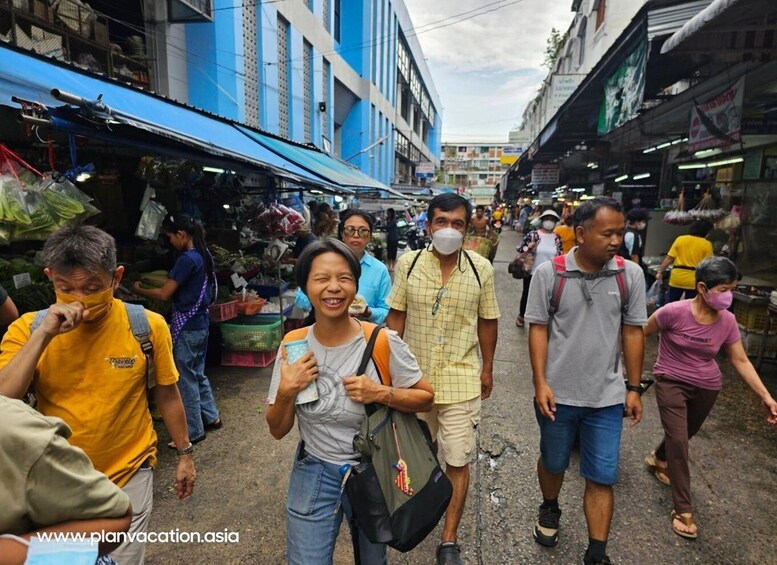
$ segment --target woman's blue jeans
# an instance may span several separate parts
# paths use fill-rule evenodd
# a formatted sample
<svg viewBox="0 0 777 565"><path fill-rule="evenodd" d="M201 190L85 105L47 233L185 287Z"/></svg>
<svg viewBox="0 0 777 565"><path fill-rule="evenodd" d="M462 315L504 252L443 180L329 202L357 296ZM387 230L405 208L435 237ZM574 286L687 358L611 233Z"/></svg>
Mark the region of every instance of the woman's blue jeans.
<svg viewBox="0 0 777 565"><path fill-rule="evenodd" d="M289 565L332 565L336 541L344 513L350 526L351 536L357 535L361 565L387 565L386 548L385 544L376 544L369 541L364 534L355 527L351 508L347 496L342 490L342 480L338 465L325 462L305 452L302 444L300 444L290 478L287 500L287 549Z"/></svg>
<svg viewBox="0 0 777 565"><path fill-rule="evenodd" d="M195 440L201 438L205 433L204 425L212 423L219 419L219 414L208 378L204 373L208 334L208 329L200 330L182 331L174 344L173 351L176 366L180 374L178 385L186 416L189 438Z"/></svg>

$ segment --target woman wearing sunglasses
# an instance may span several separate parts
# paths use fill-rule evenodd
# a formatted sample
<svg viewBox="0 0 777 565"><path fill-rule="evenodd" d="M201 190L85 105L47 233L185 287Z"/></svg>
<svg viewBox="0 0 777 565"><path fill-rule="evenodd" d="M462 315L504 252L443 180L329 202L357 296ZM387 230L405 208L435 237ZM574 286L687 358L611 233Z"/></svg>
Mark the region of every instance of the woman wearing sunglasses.
<svg viewBox="0 0 777 565"><path fill-rule="evenodd" d="M361 266L361 274L358 282L359 296L364 302L364 309L355 317L378 324L382 324L387 316L389 308L386 302L391 290L391 280L387 267L365 251L370 241L373 233L374 217L365 211L354 209L348 209L342 215L339 227L339 237L350 249L356 256ZM312 307L310 302L306 295L300 290L297 296L295 305L303 310L310 311ZM351 312L355 312L360 309L356 307Z"/></svg>

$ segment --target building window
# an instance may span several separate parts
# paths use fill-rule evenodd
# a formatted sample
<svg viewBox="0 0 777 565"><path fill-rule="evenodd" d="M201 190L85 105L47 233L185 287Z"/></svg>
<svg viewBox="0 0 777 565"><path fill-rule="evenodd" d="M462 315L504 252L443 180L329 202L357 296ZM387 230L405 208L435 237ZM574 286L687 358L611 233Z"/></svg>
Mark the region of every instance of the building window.
<svg viewBox="0 0 777 565"><path fill-rule="evenodd" d="M403 119L408 123L410 122L410 99L411 97L409 88L403 86L401 94L401 103L400 112Z"/></svg>
<svg viewBox="0 0 777 565"><path fill-rule="evenodd" d="M277 21L277 40L278 62L278 91L279 113L279 134L289 138L290 127L289 118L290 115L289 108L290 99L289 94L289 63L288 58L289 23L279 15Z"/></svg>
<svg viewBox="0 0 777 565"><path fill-rule="evenodd" d="M334 0L334 37L335 41L339 43L341 39L341 0ZM324 0L328 4L328 0Z"/></svg>
<svg viewBox="0 0 777 565"><path fill-rule="evenodd" d="M594 8L597 12L596 21L596 31L603 25L605 21L606 11L606 0L599 0L597 4L595 4Z"/></svg>
<svg viewBox="0 0 777 565"><path fill-rule="evenodd" d="M322 16L324 27L327 32L331 32L330 6L330 0L323 0L322 5Z"/></svg>
<svg viewBox="0 0 777 565"><path fill-rule="evenodd" d="M327 137L329 136L329 122L328 118L329 114L330 94L330 83L331 69L329 61L324 58L323 63L322 81L323 83L322 87L323 99L326 110L322 112L321 119L322 126L321 127L323 135Z"/></svg>
<svg viewBox="0 0 777 565"><path fill-rule="evenodd" d="M305 0L306 5L308 9L312 12L314 11L314 0Z"/></svg>
<svg viewBox="0 0 777 565"><path fill-rule="evenodd" d="M313 78L312 74L313 62L313 46L307 41L303 41L303 48L304 53L303 64L304 102L304 140L308 143L312 142L313 99Z"/></svg>

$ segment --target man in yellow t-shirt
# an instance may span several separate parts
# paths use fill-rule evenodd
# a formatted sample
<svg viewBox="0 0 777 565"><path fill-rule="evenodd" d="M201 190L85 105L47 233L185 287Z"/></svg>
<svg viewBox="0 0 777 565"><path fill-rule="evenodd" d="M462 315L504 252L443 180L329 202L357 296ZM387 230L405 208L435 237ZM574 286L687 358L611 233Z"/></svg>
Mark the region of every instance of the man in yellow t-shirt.
<svg viewBox="0 0 777 565"><path fill-rule="evenodd" d="M713 226L709 221L700 220L691 225L689 234L677 237L664 260L661 264L656 275L656 280L660 281L669 265L673 265L669 281L669 290L667 304L681 299L684 293L686 299L694 298L696 294L696 285L695 268L702 260L713 255L713 248L711 242L706 239Z"/></svg>
<svg viewBox="0 0 777 565"><path fill-rule="evenodd" d="M36 313L26 314L10 326L0 346L0 394L20 399L32 384L41 414L62 418L73 431L70 443L84 450L97 470L105 474L129 496L134 511L130 533L144 532L149 524L153 497L152 470L156 462L157 438L148 408L146 392L148 383L145 355L133 334L124 303L112 297L123 276L123 267L117 267L115 242L109 234L91 226L74 226L61 229L50 236L43 249L45 272L54 286L58 298L33 332L31 327ZM153 346L157 404L180 456L175 478L176 493L181 500L191 495L195 474L184 410L177 386L178 374L174 364L170 332L162 316L146 311ZM143 564L145 544L127 542L110 555L122 565Z"/></svg>

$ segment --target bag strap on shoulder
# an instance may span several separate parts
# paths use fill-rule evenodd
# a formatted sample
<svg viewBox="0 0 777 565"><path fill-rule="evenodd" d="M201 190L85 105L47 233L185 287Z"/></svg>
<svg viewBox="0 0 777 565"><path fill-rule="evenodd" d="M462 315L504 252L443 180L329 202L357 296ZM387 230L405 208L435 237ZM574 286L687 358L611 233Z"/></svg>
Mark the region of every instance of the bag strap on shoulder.
<svg viewBox="0 0 777 565"><path fill-rule="evenodd" d="M471 257L469 254L466 250L462 250L462 252L465 256L469 263L472 269L478 284L478 288L482 288L481 280L479 274Z"/></svg>
<svg viewBox="0 0 777 565"><path fill-rule="evenodd" d="M385 331L381 331L383 327L378 325L366 322L362 322L364 334L367 345L358 369L357 374L364 374L371 359L377 370L381 383L386 386L391 386L390 361L390 346L388 336Z"/></svg>
<svg viewBox="0 0 777 565"><path fill-rule="evenodd" d="M409 280L410 276L418 261L424 249L423 248L419 250L418 249L414 257L408 270L406 279Z"/></svg>
<svg viewBox="0 0 777 565"><path fill-rule="evenodd" d="M150 337L151 332L147 314L145 309L142 305L123 303L125 307L133 335L140 345L146 360L146 370L147 388L152 388L156 385L153 359L154 355L154 347Z"/></svg>
<svg viewBox="0 0 777 565"><path fill-rule="evenodd" d="M477 281L479 289L483 287L481 281L477 268L475 266L474 262L466 250L462 250L462 252L466 258L472 269L475 277ZM409 280L410 276L418 261L421 255L424 250L418 250L415 256L412 261L407 273L407 280Z"/></svg>
<svg viewBox="0 0 777 565"><path fill-rule="evenodd" d="M292 330L285 334L282 340L282 343L306 339L308 333L309 327L304 327Z"/></svg>
<svg viewBox="0 0 777 565"><path fill-rule="evenodd" d="M558 310L561 298L567 279L574 278L584 278L583 275L575 271L567 271L565 255L557 256L552 259L554 270L554 280L550 299L549 312L551 319ZM621 309L622 317L626 316L629 310L629 293L628 286L625 275L625 261L623 257L615 255L616 266L616 270L604 274L604 276L615 276L621 299Z"/></svg>
<svg viewBox="0 0 777 565"><path fill-rule="evenodd" d="M566 265L566 258L565 254L560 256L557 256L552 259L554 271L554 277L548 312L551 320L558 310L560 305L561 296L568 277L562 275L567 274Z"/></svg>

